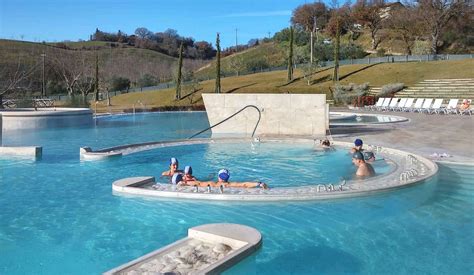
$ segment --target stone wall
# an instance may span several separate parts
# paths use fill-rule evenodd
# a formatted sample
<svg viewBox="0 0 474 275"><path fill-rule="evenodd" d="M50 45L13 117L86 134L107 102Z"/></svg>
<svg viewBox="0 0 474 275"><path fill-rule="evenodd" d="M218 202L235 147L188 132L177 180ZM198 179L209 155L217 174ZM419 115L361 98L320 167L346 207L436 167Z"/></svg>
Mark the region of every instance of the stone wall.
<svg viewBox="0 0 474 275"><path fill-rule="evenodd" d="M247 105L256 105L261 111L261 120L256 131L256 135L288 135L325 136L328 125L328 114L325 94L203 94L203 97L210 125L213 125L225 119ZM212 129L212 134L235 135L251 135L256 123L258 119L258 111L253 108L248 108L231 119Z"/></svg>

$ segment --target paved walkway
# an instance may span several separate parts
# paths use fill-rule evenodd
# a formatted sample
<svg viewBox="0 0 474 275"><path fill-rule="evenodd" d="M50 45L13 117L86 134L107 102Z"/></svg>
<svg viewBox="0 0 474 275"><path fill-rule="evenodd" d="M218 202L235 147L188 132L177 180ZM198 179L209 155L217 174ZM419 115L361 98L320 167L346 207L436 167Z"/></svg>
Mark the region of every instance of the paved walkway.
<svg viewBox="0 0 474 275"><path fill-rule="evenodd" d="M434 153L442 154L446 153L452 156L439 158L439 160L455 162L468 162L474 165L474 116L444 115L431 115L415 113L395 112L379 112L350 110L346 108L331 108L330 111L336 111L358 113L382 114L402 116L410 119L410 122L397 123L385 125L373 126L351 127L339 127L331 128L331 133L337 141L352 141L357 137L363 139L365 143L379 145L413 152L431 159L430 155Z"/></svg>

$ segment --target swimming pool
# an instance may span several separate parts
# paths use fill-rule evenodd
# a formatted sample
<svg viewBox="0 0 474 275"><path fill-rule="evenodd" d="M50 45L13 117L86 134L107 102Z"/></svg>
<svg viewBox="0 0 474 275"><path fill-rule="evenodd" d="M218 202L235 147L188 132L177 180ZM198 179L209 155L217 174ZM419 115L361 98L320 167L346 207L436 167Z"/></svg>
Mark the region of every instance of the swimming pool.
<svg viewBox="0 0 474 275"><path fill-rule="evenodd" d="M474 238L474 220L470 209L474 208L473 168L461 166L440 166L439 176L421 185L372 197L322 202L247 203L177 201L112 196L111 182L124 176L157 175L165 168L169 155L150 151L109 161L80 162L78 150L80 146L89 145L100 148L123 144L187 137L209 125L205 113L162 113L131 116L119 116L100 119L96 127L90 127L4 133L4 143L11 145L44 145L43 158L37 162L26 159L0 159L0 274L65 274L97 274L183 237L189 227L206 223L223 222L242 223L256 228L262 232L264 239L263 248L250 259L229 270L229 274L257 272L261 274L318 273L368 273L373 274L388 273L473 274L474 268L471 258ZM184 153L180 158L182 163L191 162Z"/></svg>
<svg viewBox="0 0 474 275"><path fill-rule="evenodd" d="M390 115L380 114L354 113L342 112L331 112L329 117L331 126L349 126L372 125L379 125L395 123L405 122L410 121L406 117Z"/></svg>

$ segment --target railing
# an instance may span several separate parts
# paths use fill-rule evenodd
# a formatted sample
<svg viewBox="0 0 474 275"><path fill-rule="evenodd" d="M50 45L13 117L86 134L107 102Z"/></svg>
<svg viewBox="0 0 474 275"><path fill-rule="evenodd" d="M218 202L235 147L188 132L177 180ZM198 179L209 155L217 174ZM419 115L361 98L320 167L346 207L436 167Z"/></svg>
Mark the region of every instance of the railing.
<svg viewBox="0 0 474 275"><path fill-rule="evenodd" d="M55 105L55 101L51 99L47 98L42 98L40 99L3 99L2 102L3 107L8 109L9 108L14 108L23 107L22 104L25 107L39 108L43 108L54 107Z"/></svg>

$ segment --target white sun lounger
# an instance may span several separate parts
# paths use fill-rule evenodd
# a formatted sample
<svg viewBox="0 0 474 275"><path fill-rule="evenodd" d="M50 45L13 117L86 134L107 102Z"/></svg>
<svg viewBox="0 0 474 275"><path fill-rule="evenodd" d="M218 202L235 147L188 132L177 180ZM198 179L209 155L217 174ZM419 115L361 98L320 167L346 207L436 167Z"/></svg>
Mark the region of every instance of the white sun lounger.
<svg viewBox="0 0 474 275"><path fill-rule="evenodd" d="M421 109L422 106L424 101L424 98L418 98L415 102L414 106L411 108L410 109L411 112L414 112L420 109Z"/></svg>
<svg viewBox="0 0 474 275"><path fill-rule="evenodd" d="M392 98L386 98L383 103L381 108L378 109L384 111L389 107L390 101L391 103Z"/></svg>
<svg viewBox="0 0 474 275"><path fill-rule="evenodd" d="M383 103L385 98L379 98L375 105L365 106L367 107L371 110L376 110L377 108L381 107Z"/></svg>
<svg viewBox="0 0 474 275"><path fill-rule="evenodd" d="M389 107L386 108L386 110L392 110L397 106L399 99L400 98L392 98L392 100L390 102Z"/></svg>
<svg viewBox="0 0 474 275"><path fill-rule="evenodd" d="M404 112L410 111L411 108L413 104L414 100L414 98L408 98L405 104L402 108L401 111L406 111Z"/></svg>
<svg viewBox="0 0 474 275"><path fill-rule="evenodd" d="M428 98L427 100L426 98L422 106L422 107L417 111L421 113L426 111L428 114L429 112L430 111L433 100L432 98Z"/></svg>
<svg viewBox="0 0 474 275"><path fill-rule="evenodd" d="M442 111L441 106L443 102L443 99L435 99L435 100L433 104L429 110L430 115L431 114L436 113L438 114Z"/></svg>
<svg viewBox="0 0 474 275"><path fill-rule="evenodd" d="M458 112L457 106L459 101L459 99L450 99L449 103L448 104L443 110L444 113L447 114L453 114L451 113L457 114Z"/></svg>
<svg viewBox="0 0 474 275"><path fill-rule="evenodd" d="M405 105L407 100L409 99L407 98L401 98L396 107L392 108L393 111L401 111L404 106Z"/></svg>

